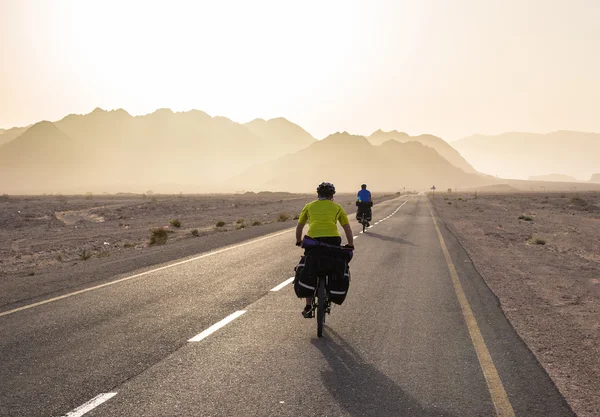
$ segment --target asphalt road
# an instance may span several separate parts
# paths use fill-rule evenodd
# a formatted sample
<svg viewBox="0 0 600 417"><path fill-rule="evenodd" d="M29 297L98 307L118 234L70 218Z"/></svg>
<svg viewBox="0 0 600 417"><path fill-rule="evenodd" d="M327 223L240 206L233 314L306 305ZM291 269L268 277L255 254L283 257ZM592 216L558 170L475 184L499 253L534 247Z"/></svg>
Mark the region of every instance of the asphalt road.
<svg viewBox="0 0 600 417"><path fill-rule="evenodd" d="M7 306L0 314L0 416L382 416L574 416L538 362L510 326L493 295L473 267L463 249L440 221L438 230L424 195L405 201L406 196L374 206L374 220L385 219L361 235L355 223L357 251L351 264L352 280L349 296L343 306L334 306L322 339L316 338L316 321L300 317L303 301L296 298L291 284L272 291L293 275L293 267L302 252L294 246L293 231L286 231L184 260L98 288L17 311ZM211 334L201 333L220 321L223 326ZM188 341L197 335L207 336L196 342Z"/></svg>

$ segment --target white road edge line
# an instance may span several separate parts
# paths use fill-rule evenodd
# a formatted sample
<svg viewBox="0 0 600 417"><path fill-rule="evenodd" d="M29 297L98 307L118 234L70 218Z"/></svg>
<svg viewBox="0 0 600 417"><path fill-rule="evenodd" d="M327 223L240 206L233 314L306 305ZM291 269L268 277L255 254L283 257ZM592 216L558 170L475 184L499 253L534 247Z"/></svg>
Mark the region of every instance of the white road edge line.
<svg viewBox="0 0 600 417"><path fill-rule="evenodd" d="M256 239L251 240L246 242L203 254L189 259L173 263L137 274L91 287L38 302L3 312L0 312L0 317L56 301L76 295L119 283L144 276L156 272L174 267L231 250L275 237L290 232L295 228L291 228L280 232L272 234Z"/></svg>
<svg viewBox="0 0 600 417"><path fill-rule="evenodd" d="M246 310L239 310L220 321L211 326L197 335L192 338L187 341L189 342L198 342L202 340L226 325L237 318L246 313Z"/></svg>
<svg viewBox="0 0 600 417"><path fill-rule="evenodd" d="M271 292L278 291L285 287L285 286L289 284L293 281L295 277L291 277L289 278L280 284L270 290Z"/></svg>
<svg viewBox="0 0 600 417"><path fill-rule="evenodd" d="M106 393L100 394L94 398L63 416L64 417L78 417L82 416L93 409L105 402L117 394L115 391L110 393Z"/></svg>

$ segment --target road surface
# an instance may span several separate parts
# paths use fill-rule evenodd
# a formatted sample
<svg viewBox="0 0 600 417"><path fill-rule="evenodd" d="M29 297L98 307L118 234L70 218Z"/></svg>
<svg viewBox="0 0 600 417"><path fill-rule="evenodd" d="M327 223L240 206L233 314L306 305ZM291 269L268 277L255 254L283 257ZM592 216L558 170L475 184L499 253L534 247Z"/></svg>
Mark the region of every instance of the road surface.
<svg viewBox="0 0 600 417"><path fill-rule="evenodd" d="M352 280L349 295L343 306L335 306L327 321L324 339L316 338L316 321L300 317L304 301L296 299L289 281L301 252L295 245L292 229L123 277L58 299L48 299L43 303L0 311L0 416L324 416L510 416L546 417L574 415L539 363L516 334L499 307L499 303L472 266L464 250L431 211L426 196L402 197L374 206L374 225L363 235L355 222L356 250L351 266Z"/></svg>

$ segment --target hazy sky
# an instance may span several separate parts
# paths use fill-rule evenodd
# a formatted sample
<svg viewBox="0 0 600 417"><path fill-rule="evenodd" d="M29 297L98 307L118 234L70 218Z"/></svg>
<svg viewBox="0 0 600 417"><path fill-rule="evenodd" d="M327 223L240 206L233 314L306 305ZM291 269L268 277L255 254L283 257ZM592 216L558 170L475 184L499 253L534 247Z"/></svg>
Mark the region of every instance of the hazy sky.
<svg viewBox="0 0 600 417"><path fill-rule="evenodd" d="M433 133L450 140L475 133L495 133L518 130L540 132L568 129L600 132L600 0L426 0L352 1L302 0L178 1L0 0L0 128L24 125L44 119L57 120L70 113L86 113L99 106L106 109L123 108L135 115L148 113L165 106L177 110L201 109L212 115L224 115L236 121L283 116L299 124L319 138L340 130L366 135L379 128L402 130L412 134Z"/></svg>

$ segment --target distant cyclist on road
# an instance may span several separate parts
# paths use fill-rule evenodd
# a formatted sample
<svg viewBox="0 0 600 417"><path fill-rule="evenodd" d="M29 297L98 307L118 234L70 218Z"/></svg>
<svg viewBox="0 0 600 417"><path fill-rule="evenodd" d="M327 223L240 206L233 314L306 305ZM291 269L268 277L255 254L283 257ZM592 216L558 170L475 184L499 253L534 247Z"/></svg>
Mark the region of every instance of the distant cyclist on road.
<svg viewBox="0 0 600 417"><path fill-rule="evenodd" d="M362 212L366 214L367 223L367 227L370 226L370 222L372 219L372 213L371 208L373 204L370 191L367 189L367 184L362 184L357 196L357 200L356 204L358 208L356 215L356 218L359 223L361 222L360 217L362 216Z"/></svg>
<svg viewBox="0 0 600 417"><path fill-rule="evenodd" d="M321 241L328 244L340 246L342 241L337 228L337 221L342 226L346 236L349 247L353 247L353 235L348 218L342 206L332 201L335 193L335 186L328 182L322 182L317 188L317 193L318 199L306 205L301 212L296 230L296 246L302 245L302 235L304 227L308 221L309 228L306 236L315 240ZM311 318L311 308L312 298L306 298L306 306L302 313L305 318Z"/></svg>

